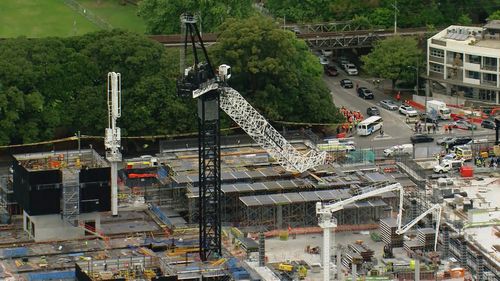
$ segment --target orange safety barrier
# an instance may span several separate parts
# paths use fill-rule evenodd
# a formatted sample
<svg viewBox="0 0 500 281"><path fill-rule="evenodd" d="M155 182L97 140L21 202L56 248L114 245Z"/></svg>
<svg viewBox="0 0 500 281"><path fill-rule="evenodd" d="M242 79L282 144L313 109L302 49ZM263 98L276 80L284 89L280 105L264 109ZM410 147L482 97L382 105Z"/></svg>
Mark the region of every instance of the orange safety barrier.
<svg viewBox="0 0 500 281"><path fill-rule="evenodd" d="M157 177L157 174L151 173L138 174L136 173L130 173L132 174L128 174L128 178L153 178Z"/></svg>
<svg viewBox="0 0 500 281"><path fill-rule="evenodd" d="M421 110L425 110L425 106L412 100L405 100L405 103L413 107Z"/></svg>

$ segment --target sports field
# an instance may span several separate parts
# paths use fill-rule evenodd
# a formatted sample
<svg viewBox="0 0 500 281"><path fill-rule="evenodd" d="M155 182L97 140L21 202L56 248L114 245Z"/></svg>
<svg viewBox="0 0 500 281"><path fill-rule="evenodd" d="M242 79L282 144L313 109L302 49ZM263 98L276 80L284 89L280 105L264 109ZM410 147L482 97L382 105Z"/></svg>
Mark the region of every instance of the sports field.
<svg viewBox="0 0 500 281"><path fill-rule="evenodd" d="M0 38L21 36L32 37L60 36L64 37L83 34L102 29L82 15L65 4L63 0L0 0ZM118 4L118 0L82 0L77 1L93 13L109 23L114 27L142 33L146 30L143 21L135 15L136 7L131 5L122 6Z"/></svg>

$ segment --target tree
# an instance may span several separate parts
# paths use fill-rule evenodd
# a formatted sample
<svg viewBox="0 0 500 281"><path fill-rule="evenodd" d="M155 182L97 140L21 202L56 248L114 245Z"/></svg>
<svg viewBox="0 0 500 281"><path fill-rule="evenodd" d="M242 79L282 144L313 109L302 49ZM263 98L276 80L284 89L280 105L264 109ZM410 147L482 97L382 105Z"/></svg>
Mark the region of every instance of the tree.
<svg viewBox="0 0 500 281"><path fill-rule="evenodd" d="M261 111L267 119L307 122L334 122L340 119L338 112L332 104L331 97L327 88L321 78L322 74L322 68L316 57L312 55L304 41L298 40L292 32L282 30L267 18L255 16L244 20L229 20L222 26L218 41L211 49L215 62L229 64L232 68L231 86L240 92L250 103Z"/></svg>
<svg viewBox="0 0 500 281"><path fill-rule="evenodd" d="M232 17L237 18L243 18L248 16L253 12L251 0L232 1L232 0L221 1L213 0L143 0L139 2L138 15L144 19L147 26L147 32L151 34L171 34L180 32L180 18L181 14L189 12L190 13L199 15L201 19L200 22L203 31L213 32L221 24L228 18Z"/></svg>
<svg viewBox="0 0 500 281"><path fill-rule="evenodd" d="M498 10L494 12L488 16L488 20L500 20L500 10Z"/></svg>
<svg viewBox="0 0 500 281"><path fill-rule="evenodd" d="M466 14L462 14L458 19L458 24L468 26L466 25L471 25L472 23L472 21L470 17Z"/></svg>
<svg viewBox="0 0 500 281"><path fill-rule="evenodd" d="M415 66L417 62L421 57L421 52L417 46L417 42L414 38L408 37L402 37L394 36L376 43L371 53L360 58L364 63L363 67L365 71L374 76L392 80L392 89L394 89L398 80L410 72L409 66Z"/></svg>

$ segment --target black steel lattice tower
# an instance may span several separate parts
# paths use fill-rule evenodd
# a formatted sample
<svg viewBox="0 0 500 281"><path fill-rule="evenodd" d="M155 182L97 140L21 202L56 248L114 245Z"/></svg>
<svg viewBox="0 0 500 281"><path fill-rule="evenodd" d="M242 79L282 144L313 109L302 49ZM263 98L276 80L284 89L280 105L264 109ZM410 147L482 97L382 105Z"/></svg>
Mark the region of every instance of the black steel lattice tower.
<svg viewBox="0 0 500 281"><path fill-rule="evenodd" d="M199 163L199 230L200 257L204 262L212 257L220 257L222 253L221 244L221 213L220 198L221 194L220 169L220 117L218 84L220 83L211 64L196 23L196 18L191 15L182 15L181 20L184 39L184 47L181 56L181 66L182 76L177 82L178 95L182 97L196 97L198 104L198 115ZM191 46L194 63L192 67L186 68L182 65L188 58L189 43ZM201 50L205 61L200 61L198 50Z"/></svg>

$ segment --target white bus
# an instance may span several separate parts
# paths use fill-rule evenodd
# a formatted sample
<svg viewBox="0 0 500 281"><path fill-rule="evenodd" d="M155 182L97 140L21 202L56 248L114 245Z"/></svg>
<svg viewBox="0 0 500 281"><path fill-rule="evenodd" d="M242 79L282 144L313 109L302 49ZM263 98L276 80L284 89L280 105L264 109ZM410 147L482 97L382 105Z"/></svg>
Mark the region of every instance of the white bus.
<svg viewBox="0 0 500 281"><path fill-rule="evenodd" d="M379 116L372 116L368 118L359 123L357 127L357 131L358 135L366 136L371 134L376 131L381 129L383 125L383 121L381 117Z"/></svg>

